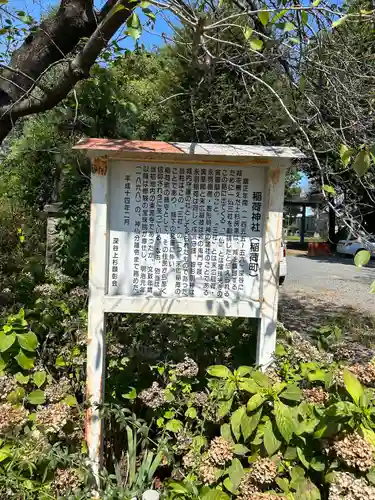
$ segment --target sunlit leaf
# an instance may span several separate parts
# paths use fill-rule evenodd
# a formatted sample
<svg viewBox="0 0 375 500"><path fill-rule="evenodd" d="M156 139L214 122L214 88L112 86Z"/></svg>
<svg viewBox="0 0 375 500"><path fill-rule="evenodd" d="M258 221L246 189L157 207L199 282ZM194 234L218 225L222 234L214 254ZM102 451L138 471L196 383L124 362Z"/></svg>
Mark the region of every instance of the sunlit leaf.
<svg viewBox="0 0 375 500"><path fill-rule="evenodd" d="M265 26L268 24L270 17L269 11L262 11L258 13L258 17L262 24Z"/></svg>
<svg viewBox="0 0 375 500"><path fill-rule="evenodd" d="M332 23L332 28L335 28L341 25L346 22L346 21L348 18L348 16L346 15L337 20Z"/></svg>
<svg viewBox="0 0 375 500"><path fill-rule="evenodd" d="M183 424L180 420L174 419L167 421L165 428L170 431L176 433L182 430L183 428Z"/></svg>
<svg viewBox="0 0 375 500"><path fill-rule="evenodd" d="M340 155L342 162L345 167L349 164L351 157L353 154L353 149L347 147L345 144L341 144L340 149Z"/></svg>
<svg viewBox="0 0 375 500"><path fill-rule="evenodd" d="M323 185L323 190L328 193L334 195L336 194L336 192L333 186L327 185Z"/></svg>
<svg viewBox="0 0 375 500"><path fill-rule="evenodd" d="M207 368L207 373L212 376L220 378L229 378L232 374L231 372L226 366L222 365L214 365Z"/></svg>
<svg viewBox="0 0 375 500"><path fill-rule="evenodd" d="M282 28L284 32L288 32L292 31L296 29L296 26L291 22L285 22L284 24L283 22Z"/></svg>
<svg viewBox="0 0 375 500"><path fill-rule="evenodd" d="M361 268L361 267L366 265L369 263L371 256L370 252L367 250L361 250L357 252L354 258L354 262L356 266L356 267Z"/></svg>
<svg viewBox="0 0 375 500"><path fill-rule="evenodd" d="M274 24L286 14L287 14L288 10L286 9L285 9L274 15L271 21Z"/></svg>
<svg viewBox="0 0 375 500"><path fill-rule="evenodd" d="M20 367L26 370L32 369L34 366L34 358L28 357L21 348L19 352L15 358L15 359Z"/></svg>
<svg viewBox="0 0 375 500"><path fill-rule="evenodd" d="M303 24L306 25L308 22L308 12L306 11L301 11L301 19Z"/></svg>
<svg viewBox="0 0 375 500"><path fill-rule="evenodd" d="M272 424L271 420L268 420L264 426L264 430L263 443L268 455L273 456L280 447L282 443L277 438L274 433Z"/></svg>
<svg viewBox="0 0 375 500"><path fill-rule="evenodd" d="M261 51L263 47L263 41L257 38L251 38L249 43L251 48L256 51Z"/></svg>
<svg viewBox="0 0 375 500"><path fill-rule="evenodd" d="M30 403L36 405L43 404L45 401L45 395L43 391L41 390L37 390L32 392L28 395L28 399Z"/></svg>
<svg viewBox="0 0 375 500"><path fill-rule="evenodd" d="M17 339L20 346L24 349L31 352L35 351L39 343L38 340L37 336L32 332L26 332L28 333L21 334L17 334Z"/></svg>
<svg viewBox="0 0 375 500"><path fill-rule="evenodd" d="M345 387L347 391L350 395L355 403L358 405L361 397L363 395L364 391L363 387L355 375L347 369L344 369L343 375Z"/></svg>
<svg viewBox="0 0 375 500"><path fill-rule="evenodd" d="M128 35L135 41L139 39L141 35L141 30L137 28L133 28L129 27L126 31L127 36Z"/></svg>
<svg viewBox="0 0 375 500"><path fill-rule="evenodd" d="M9 335L4 334L6 333L0 332L0 352L6 352L14 343L16 339L16 334L13 333Z"/></svg>
<svg viewBox="0 0 375 500"><path fill-rule="evenodd" d="M29 381L30 377L28 375L24 375L20 372L18 372L15 376L15 378L19 384L26 385Z"/></svg>
<svg viewBox="0 0 375 500"><path fill-rule="evenodd" d="M25 396L25 391L23 387L18 387L8 395L7 400L12 404L17 404L21 402Z"/></svg>
<svg viewBox="0 0 375 500"><path fill-rule="evenodd" d="M246 27L244 30L244 36L245 40L248 40L251 36L253 32L253 29L250 27Z"/></svg>
<svg viewBox="0 0 375 500"><path fill-rule="evenodd" d="M33 374L33 380L36 386L39 388L43 385L46 380L46 377L47 375L45 371L38 371Z"/></svg>
<svg viewBox="0 0 375 500"><path fill-rule="evenodd" d="M360 178L362 176L367 172L370 167L371 162L369 153L365 150L361 150L356 157L353 164L353 168Z"/></svg>

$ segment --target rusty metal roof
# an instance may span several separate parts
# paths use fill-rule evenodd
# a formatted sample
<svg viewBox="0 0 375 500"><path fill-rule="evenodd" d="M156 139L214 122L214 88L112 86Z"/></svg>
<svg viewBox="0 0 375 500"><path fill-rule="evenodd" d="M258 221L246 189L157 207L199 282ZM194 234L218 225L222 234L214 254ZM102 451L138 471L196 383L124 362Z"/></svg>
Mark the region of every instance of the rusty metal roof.
<svg viewBox="0 0 375 500"><path fill-rule="evenodd" d="M80 141L74 148L89 151L96 151L121 154L131 154L132 157L142 157L150 154L161 155L182 155L194 157L200 156L226 157L257 158L303 158L304 154L296 148L268 146L234 145L218 144L189 143L154 141L141 141L95 138L88 138Z"/></svg>

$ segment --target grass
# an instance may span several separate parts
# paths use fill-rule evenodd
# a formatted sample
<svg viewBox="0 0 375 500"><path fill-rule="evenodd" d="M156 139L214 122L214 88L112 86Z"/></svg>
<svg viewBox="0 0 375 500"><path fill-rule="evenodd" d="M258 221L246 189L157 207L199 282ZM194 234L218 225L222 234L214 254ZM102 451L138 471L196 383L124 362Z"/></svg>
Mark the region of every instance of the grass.
<svg viewBox="0 0 375 500"><path fill-rule="evenodd" d="M321 242L325 241L323 238L319 237L306 237L305 235L304 241L307 242ZM286 237L286 241L300 241L300 236L298 235L290 235Z"/></svg>

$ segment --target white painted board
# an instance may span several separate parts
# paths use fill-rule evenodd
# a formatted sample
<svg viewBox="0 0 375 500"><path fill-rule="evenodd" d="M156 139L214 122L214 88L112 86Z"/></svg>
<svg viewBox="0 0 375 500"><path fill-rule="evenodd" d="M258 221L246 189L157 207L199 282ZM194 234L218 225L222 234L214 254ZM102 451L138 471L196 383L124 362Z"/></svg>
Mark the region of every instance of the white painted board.
<svg viewBox="0 0 375 500"><path fill-rule="evenodd" d="M266 169L262 167L156 164L111 161L108 171L109 179L108 199L110 236L109 240L108 295L135 298L181 299L194 302L198 300L222 300L230 302L259 302L260 290L264 212L264 190Z"/></svg>

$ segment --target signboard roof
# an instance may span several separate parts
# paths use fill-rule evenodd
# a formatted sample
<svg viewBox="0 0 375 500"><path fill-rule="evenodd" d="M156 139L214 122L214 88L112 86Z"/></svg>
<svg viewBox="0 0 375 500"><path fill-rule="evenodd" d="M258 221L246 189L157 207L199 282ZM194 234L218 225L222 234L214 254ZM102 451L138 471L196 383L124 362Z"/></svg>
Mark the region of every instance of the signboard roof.
<svg viewBox="0 0 375 500"><path fill-rule="evenodd" d="M193 159L198 160L201 156L206 161L210 161L213 157L218 158L222 157L236 159L241 161L252 158L263 158L270 159L283 158L287 159L300 158L306 157L301 151L296 148L269 146L263 146L220 144L211 144L153 141L134 141L113 139L93 138L88 138L80 141L74 148L89 151L98 151L119 157L123 156L128 158L143 159L149 155L154 157L159 156L165 159L169 156L172 158L178 156L181 162L187 159Z"/></svg>

